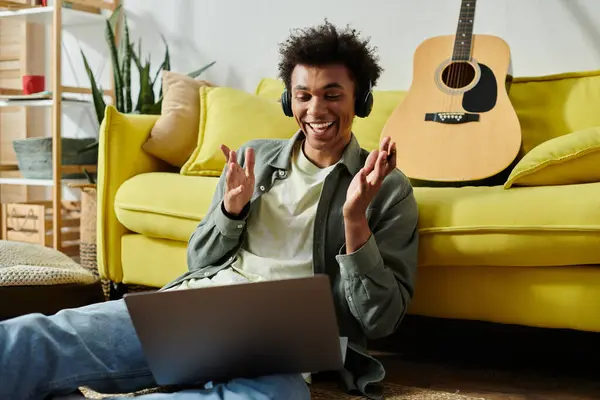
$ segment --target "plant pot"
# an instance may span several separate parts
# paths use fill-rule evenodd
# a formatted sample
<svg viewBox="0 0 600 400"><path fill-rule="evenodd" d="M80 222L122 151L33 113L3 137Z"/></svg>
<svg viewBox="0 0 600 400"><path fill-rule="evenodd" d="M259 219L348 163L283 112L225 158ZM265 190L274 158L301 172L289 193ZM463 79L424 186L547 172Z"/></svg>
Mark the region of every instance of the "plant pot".
<svg viewBox="0 0 600 400"><path fill-rule="evenodd" d="M52 179L52 147L53 139L48 137L13 140L13 146L16 156L19 169L24 178L33 179ZM62 138L62 142L61 157L63 165L96 165L98 158L98 151L97 147L84 152L80 151L97 140L94 138ZM82 173L80 174L62 174L62 179L82 179L86 176Z"/></svg>

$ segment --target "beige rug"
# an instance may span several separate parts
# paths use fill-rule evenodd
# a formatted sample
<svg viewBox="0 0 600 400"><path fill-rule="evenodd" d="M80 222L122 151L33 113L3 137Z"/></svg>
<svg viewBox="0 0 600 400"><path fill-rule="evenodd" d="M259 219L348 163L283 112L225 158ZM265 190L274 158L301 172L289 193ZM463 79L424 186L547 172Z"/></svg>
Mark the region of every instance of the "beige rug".
<svg viewBox="0 0 600 400"><path fill-rule="evenodd" d="M384 383L384 399L389 400L485 400L480 397L475 397L441 391L431 390L422 388L405 386L392 383ZM364 397L345 394L335 389L337 387L321 384L311 386L311 400L359 400ZM100 399L110 396L97 393L85 388L80 389L86 397L90 399ZM154 390L148 390L122 395L128 397L133 397L154 392Z"/></svg>

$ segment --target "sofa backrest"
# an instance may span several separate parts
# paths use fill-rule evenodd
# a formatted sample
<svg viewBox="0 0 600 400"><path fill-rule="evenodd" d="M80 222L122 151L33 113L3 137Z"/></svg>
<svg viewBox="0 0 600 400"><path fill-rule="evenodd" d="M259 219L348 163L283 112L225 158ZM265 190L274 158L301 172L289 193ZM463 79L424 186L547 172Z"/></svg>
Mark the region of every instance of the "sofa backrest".
<svg viewBox="0 0 600 400"><path fill-rule="evenodd" d="M520 120L523 139L521 157L536 146L547 140L578 130L594 126L600 126L600 70L594 71L575 72L535 77L518 77L513 80L510 90L509 96ZM374 90L374 105L371 115L367 118L355 118L353 129L362 147L371 150L378 147L380 134L387 119L398 104L405 98L407 91L401 90ZM282 80L264 77L258 84L255 94L278 100L284 87Z"/></svg>

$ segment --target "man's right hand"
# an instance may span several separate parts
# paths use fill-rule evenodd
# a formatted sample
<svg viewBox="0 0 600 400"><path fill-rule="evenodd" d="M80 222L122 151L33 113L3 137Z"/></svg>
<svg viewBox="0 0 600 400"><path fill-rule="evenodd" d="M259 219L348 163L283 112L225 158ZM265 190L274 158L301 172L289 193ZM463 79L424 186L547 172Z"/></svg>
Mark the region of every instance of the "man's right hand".
<svg viewBox="0 0 600 400"><path fill-rule="evenodd" d="M226 184L224 198L224 207L227 212L235 216L239 215L251 198L254 190L255 181L254 170L255 157L254 156L254 151L251 147L245 150L245 166L243 169L237 161L236 152L231 150L223 143L221 149L227 160Z"/></svg>

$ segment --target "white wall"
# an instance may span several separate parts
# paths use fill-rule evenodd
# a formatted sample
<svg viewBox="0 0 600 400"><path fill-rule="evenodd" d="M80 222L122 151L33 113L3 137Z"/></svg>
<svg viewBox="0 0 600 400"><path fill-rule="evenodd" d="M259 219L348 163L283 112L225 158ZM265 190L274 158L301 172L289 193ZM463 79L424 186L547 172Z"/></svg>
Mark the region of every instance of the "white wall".
<svg viewBox="0 0 600 400"><path fill-rule="evenodd" d="M307 26L321 22L325 17L335 24L350 24L372 38L372 43L377 45L385 71L379 83L379 88L408 88L411 80L413 52L418 44L427 37L455 33L460 4L460 0L306 0L295 2L276 0L124 0L124 4L136 34L142 35L147 46L154 42L152 57L158 63L164 52L156 31L162 32L169 42L172 56L172 69L185 73L213 60L217 61L206 77L218 83L253 91L259 79L265 76L275 76L278 57L278 43L286 38L290 28ZM474 33L495 34L505 39L511 48L515 76L547 74L568 71L600 68L600 0L478 0Z"/></svg>
<svg viewBox="0 0 600 400"><path fill-rule="evenodd" d="M218 62L203 76L219 85L227 85L250 91L254 90L261 77L277 75L278 43L286 39L290 29L320 23L325 18L336 24L350 24L367 35L378 48L384 72L378 85L379 89L407 89L411 81L413 53L418 43L431 36L455 33L460 4L459 0L308 0L297 2L277 0L123 0L133 38L142 38L144 54L151 57L154 70L164 58L164 49L159 33L164 35L170 46L172 71L188 72L214 60ZM600 0L478 0L474 32L498 35L507 41L511 49L514 76L538 75L600 68ZM79 52L79 46L85 49L98 74L102 70L103 82L107 86L110 67L104 43L103 30L103 26L79 28L64 39L63 59L75 68L65 65L63 78L67 84L87 85ZM67 121L65 128L80 135L87 130L93 114L74 111L72 123Z"/></svg>

